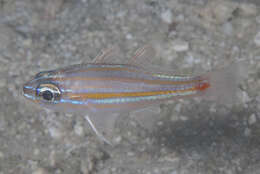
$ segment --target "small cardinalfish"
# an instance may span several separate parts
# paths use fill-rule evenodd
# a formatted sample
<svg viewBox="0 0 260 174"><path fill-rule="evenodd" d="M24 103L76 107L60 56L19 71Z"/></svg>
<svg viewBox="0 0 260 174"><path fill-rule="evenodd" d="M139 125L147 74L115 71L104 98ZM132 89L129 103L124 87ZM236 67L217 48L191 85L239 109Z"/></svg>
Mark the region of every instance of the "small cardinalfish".
<svg viewBox="0 0 260 174"><path fill-rule="evenodd" d="M235 89L239 81L241 73L239 73L240 63L236 62L225 68L195 76L180 76L169 73L169 71L160 71L147 67L141 63L116 64L110 63L106 63L105 59L109 59L106 52L95 59L94 63L74 65L64 68L48 71L39 72L32 80L23 85L23 93L26 98L42 106L53 110L66 112L87 113L86 119L89 123L97 135L104 141L111 144L103 135L110 131L111 127L116 119L115 113L127 112L144 108L155 105L158 105L166 101L189 97L200 96L204 98L211 98L225 102L233 98ZM133 58L141 59L143 55L141 51Z"/></svg>

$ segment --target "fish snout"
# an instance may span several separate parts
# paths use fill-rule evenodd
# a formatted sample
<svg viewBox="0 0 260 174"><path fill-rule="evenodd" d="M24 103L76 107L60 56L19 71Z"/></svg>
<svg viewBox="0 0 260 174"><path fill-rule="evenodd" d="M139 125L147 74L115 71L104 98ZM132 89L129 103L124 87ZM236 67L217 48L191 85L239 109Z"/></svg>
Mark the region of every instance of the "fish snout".
<svg viewBox="0 0 260 174"><path fill-rule="evenodd" d="M35 88L29 83L27 83L23 85L23 91L22 92L24 97L25 97L32 100L35 98Z"/></svg>

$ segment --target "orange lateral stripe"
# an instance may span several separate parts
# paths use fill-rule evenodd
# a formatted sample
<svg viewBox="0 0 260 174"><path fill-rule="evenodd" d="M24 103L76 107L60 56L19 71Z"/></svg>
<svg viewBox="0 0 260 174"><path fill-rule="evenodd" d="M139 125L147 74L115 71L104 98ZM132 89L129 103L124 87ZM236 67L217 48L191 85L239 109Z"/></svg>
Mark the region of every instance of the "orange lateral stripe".
<svg viewBox="0 0 260 174"><path fill-rule="evenodd" d="M194 87L194 88L187 89L185 90L167 91L159 91L141 92L133 92L115 93L85 93L71 94L67 94L67 96L71 99L78 100L93 99L97 99L114 98L131 97L140 97L149 96L162 95L175 93L180 92L180 93L197 90L198 89Z"/></svg>

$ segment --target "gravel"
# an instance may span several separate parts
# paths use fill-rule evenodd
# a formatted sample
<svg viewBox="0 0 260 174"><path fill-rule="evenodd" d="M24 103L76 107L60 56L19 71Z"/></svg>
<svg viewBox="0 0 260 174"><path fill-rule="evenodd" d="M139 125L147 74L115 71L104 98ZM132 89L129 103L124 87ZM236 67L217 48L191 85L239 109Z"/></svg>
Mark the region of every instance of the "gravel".
<svg viewBox="0 0 260 174"><path fill-rule="evenodd" d="M1 97L0 110L0 174L28 173L39 174L72 174L76 173L89 174L120 174L162 174L166 173L197 174L221 173L226 174L253 174L260 173L260 128L259 124L260 112L259 92L260 88L260 58L260 3L255 0L246 1L242 0L170 0L162 0L158 1L148 0L129 0L125 1L117 0L74 0L1 0L0 5L0 93ZM85 121L83 115L52 112L37 106L24 99L21 93L22 84L33 76L37 72L79 63L89 62L103 49L113 46L118 46L121 50L118 57L122 60L131 57L136 49L148 44L154 45L158 55L151 57L154 64L173 69L177 72L199 74L216 68L221 65L227 65L232 60L246 59L249 65L248 76L239 86L240 90L237 104L232 106L225 106L212 101L205 101L201 99L188 99L169 102L161 105L158 111L158 120L151 129L147 129L133 118L138 113L130 113L128 117L120 117L115 125L113 141L116 147L111 147L101 143Z"/></svg>

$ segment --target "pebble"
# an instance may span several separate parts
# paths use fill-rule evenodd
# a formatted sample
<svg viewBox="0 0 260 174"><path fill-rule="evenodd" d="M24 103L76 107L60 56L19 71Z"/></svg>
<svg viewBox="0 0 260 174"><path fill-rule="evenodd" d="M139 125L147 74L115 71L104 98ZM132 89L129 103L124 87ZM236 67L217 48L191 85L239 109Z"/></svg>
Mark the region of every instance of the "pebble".
<svg viewBox="0 0 260 174"><path fill-rule="evenodd" d="M185 116L181 116L179 117L181 121L187 121L188 119L189 118Z"/></svg>
<svg viewBox="0 0 260 174"><path fill-rule="evenodd" d="M248 96L247 92L243 91L240 93L239 92L239 97L243 104L245 104L249 102L250 101L250 97Z"/></svg>
<svg viewBox="0 0 260 174"><path fill-rule="evenodd" d="M237 4L235 3L221 0L219 1L209 1L205 8L204 8L199 12L201 17L208 22L212 22L214 23L221 24L227 21L228 21L228 19L232 18L234 10L237 8Z"/></svg>
<svg viewBox="0 0 260 174"><path fill-rule="evenodd" d="M75 134L81 137L84 136L84 130L82 125L78 123L77 123L74 128L74 130Z"/></svg>
<svg viewBox="0 0 260 174"><path fill-rule="evenodd" d="M233 31L233 27L231 23L230 22L226 22L228 23L224 23L222 26L222 29L225 34L230 36L231 34L232 36Z"/></svg>
<svg viewBox="0 0 260 174"><path fill-rule="evenodd" d="M120 136L116 136L118 137L115 137L113 143L114 141L117 145L118 144L122 141L122 137Z"/></svg>
<svg viewBox="0 0 260 174"><path fill-rule="evenodd" d="M53 127L51 127L50 129L49 127L49 132L52 138L53 137L55 139L61 139L63 136L63 134L61 130L57 128Z"/></svg>
<svg viewBox="0 0 260 174"><path fill-rule="evenodd" d="M89 174L93 173L93 170L95 170L95 159L91 158L86 158L88 159L82 159L80 163L80 169L82 174Z"/></svg>
<svg viewBox="0 0 260 174"><path fill-rule="evenodd" d="M127 151L127 156L130 156L128 157L133 156L136 154L134 152L130 151L128 153Z"/></svg>
<svg viewBox="0 0 260 174"><path fill-rule="evenodd" d="M167 10L163 12L162 11L161 18L165 23L171 24L170 23L172 22L173 14L172 16L172 11L171 10Z"/></svg>
<svg viewBox="0 0 260 174"><path fill-rule="evenodd" d="M39 168L35 170L32 174L48 174L48 173L45 169L41 168Z"/></svg>
<svg viewBox="0 0 260 174"><path fill-rule="evenodd" d="M209 109L210 112L212 113L216 113L217 109L216 108L216 104L212 104Z"/></svg>
<svg viewBox="0 0 260 174"><path fill-rule="evenodd" d="M179 120L179 118L177 114L172 114L172 116L170 118L171 121L174 122ZM157 124L158 126L160 125L158 124Z"/></svg>
<svg viewBox="0 0 260 174"><path fill-rule="evenodd" d="M0 47L1 49L5 49L12 41L12 40L15 36L15 34L16 33L12 32L11 28L10 28L5 25L0 23Z"/></svg>
<svg viewBox="0 0 260 174"><path fill-rule="evenodd" d="M246 16L253 16L257 14L257 8L255 4L246 3L242 3L239 7L240 11L241 11L241 15Z"/></svg>
<svg viewBox="0 0 260 174"><path fill-rule="evenodd" d="M28 48L31 47L32 43L32 40L30 39L26 39L23 41L23 45Z"/></svg>
<svg viewBox="0 0 260 174"><path fill-rule="evenodd" d="M3 152L1 150L0 152L0 159L3 159L5 157Z"/></svg>
<svg viewBox="0 0 260 174"><path fill-rule="evenodd" d="M256 46L260 47L260 31L255 35L254 42L256 45Z"/></svg>
<svg viewBox="0 0 260 174"><path fill-rule="evenodd" d="M256 121L256 116L257 115L253 114L251 116L250 114L248 121L249 125L254 125L252 124L256 123L257 119Z"/></svg>
<svg viewBox="0 0 260 174"><path fill-rule="evenodd" d="M187 54L184 59L185 59L185 62L190 66L194 66L192 65L200 63L201 60L197 58L193 58L195 57L191 54ZM199 97L198 100L200 100Z"/></svg>
<svg viewBox="0 0 260 174"><path fill-rule="evenodd" d="M259 104L260 102L260 96L259 94L256 98L256 100Z"/></svg>
<svg viewBox="0 0 260 174"><path fill-rule="evenodd" d="M182 105L181 103L177 103L174 108L175 111L179 113L181 111Z"/></svg>
<svg viewBox="0 0 260 174"><path fill-rule="evenodd" d="M248 137L251 135L251 130L248 128L246 128L244 132L244 134L247 138Z"/></svg>
<svg viewBox="0 0 260 174"><path fill-rule="evenodd" d="M7 79L3 78L0 78L1 79L0 82L0 88L6 87L7 83Z"/></svg>
<svg viewBox="0 0 260 174"><path fill-rule="evenodd" d="M86 164L87 163L81 162L81 164L80 169L82 174L89 174L90 173L88 168Z"/></svg>
<svg viewBox="0 0 260 174"><path fill-rule="evenodd" d="M11 58L1 55L0 56L0 62L3 66L3 63L9 63L11 59ZM2 67L1 66L0 72L2 72L6 70Z"/></svg>
<svg viewBox="0 0 260 174"><path fill-rule="evenodd" d="M52 167L54 167L56 164L56 153L53 149L53 152L52 150L49 156L49 162Z"/></svg>
<svg viewBox="0 0 260 174"><path fill-rule="evenodd" d="M213 12L217 21L222 23L223 22L224 22L231 18L232 16L233 11L236 9L236 5L233 3L227 1L222 3L221 3L214 1L215 2L215 6L216 7L212 6L213 8Z"/></svg>
<svg viewBox="0 0 260 174"><path fill-rule="evenodd" d="M260 14L258 17L257 15L255 19L258 24L260 24Z"/></svg>
<svg viewBox="0 0 260 174"><path fill-rule="evenodd" d="M126 36L126 39L130 40L134 39L133 38L132 34L128 33Z"/></svg>
<svg viewBox="0 0 260 174"><path fill-rule="evenodd" d="M59 11L61 10L64 3L64 0L48 0L46 3L45 11L45 15L49 16L50 17L54 18Z"/></svg>
<svg viewBox="0 0 260 174"><path fill-rule="evenodd" d="M185 41L181 40L174 40L172 43L172 45L173 49L177 52L183 52L189 50L189 43Z"/></svg>
<svg viewBox="0 0 260 174"><path fill-rule="evenodd" d="M38 149L34 149L33 154L37 156L38 155L40 154L40 150L37 148Z"/></svg>
<svg viewBox="0 0 260 174"><path fill-rule="evenodd" d="M176 172L175 170L170 173L172 174L178 174L177 171Z"/></svg>

